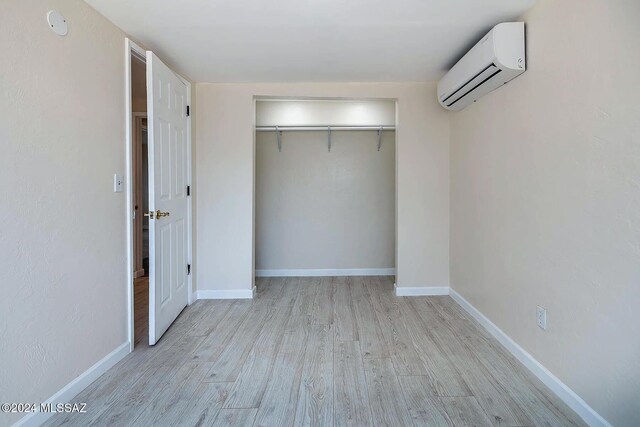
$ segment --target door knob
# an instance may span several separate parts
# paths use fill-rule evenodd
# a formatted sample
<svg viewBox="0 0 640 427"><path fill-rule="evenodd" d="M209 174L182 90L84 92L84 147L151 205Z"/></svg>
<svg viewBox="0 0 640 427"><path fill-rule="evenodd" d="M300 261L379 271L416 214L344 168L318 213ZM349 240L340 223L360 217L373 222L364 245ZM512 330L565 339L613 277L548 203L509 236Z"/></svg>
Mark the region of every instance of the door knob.
<svg viewBox="0 0 640 427"><path fill-rule="evenodd" d="M148 213L144 213L145 218L146 217L148 217L151 219L160 219L160 218L169 216L171 214L168 212L163 212L159 210L158 210L154 212L152 211Z"/></svg>

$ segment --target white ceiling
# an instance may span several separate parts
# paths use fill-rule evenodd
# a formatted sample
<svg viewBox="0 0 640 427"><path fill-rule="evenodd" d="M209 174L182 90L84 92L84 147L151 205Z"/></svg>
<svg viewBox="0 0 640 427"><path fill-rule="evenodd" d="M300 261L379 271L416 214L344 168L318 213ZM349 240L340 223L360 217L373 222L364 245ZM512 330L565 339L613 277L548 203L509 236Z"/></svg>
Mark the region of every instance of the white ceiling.
<svg viewBox="0 0 640 427"><path fill-rule="evenodd" d="M513 20L533 5L534 0L227 0L85 0L139 42L155 52L178 71L197 82L425 81L437 79L497 22Z"/></svg>

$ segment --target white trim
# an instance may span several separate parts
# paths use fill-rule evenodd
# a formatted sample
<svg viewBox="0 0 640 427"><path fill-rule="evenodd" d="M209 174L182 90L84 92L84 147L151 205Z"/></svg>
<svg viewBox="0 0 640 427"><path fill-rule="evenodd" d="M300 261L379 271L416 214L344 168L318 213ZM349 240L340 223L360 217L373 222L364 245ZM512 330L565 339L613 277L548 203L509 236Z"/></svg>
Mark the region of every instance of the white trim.
<svg viewBox="0 0 640 427"><path fill-rule="evenodd" d="M58 403L68 403L94 381L130 353L129 348L131 343L125 342L73 380L44 402L45 403L50 403L54 405ZM16 422L12 427L21 427L40 426L55 414L52 412L42 412L36 411L25 416Z"/></svg>
<svg viewBox="0 0 640 427"><path fill-rule="evenodd" d="M176 75L187 87L187 104L189 107L189 116L187 116L187 140L189 141L187 153L187 177L188 185L190 188L190 195L188 196L187 215L188 223L187 227L188 237L188 241L187 254L188 262L191 266L191 271L187 278L188 287L192 292L189 292L188 297L188 305L191 305L195 300L193 298L193 279L194 273L193 250L193 198L194 194L192 170L192 148L193 144L192 135L192 119L194 112L194 106L191 101L191 83L182 76L174 72Z"/></svg>
<svg viewBox="0 0 640 427"><path fill-rule="evenodd" d="M125 38L125 113L126 135L126 150L125 154L126 162L125 182L126 188L126 209L125 213L126 229L127 283L127 298L128 302L127 313L129 352L133 351L134 343L134 265L133 259L134 255L133 241L134 237L133 216L133 208L134 204L133 197L133 166L132 162L133 148L133 117L131 75L131 56L135 55L139 58L145 58L145 51L128 38Z"/></svg>
<svg viewBox="0 0 640 427"><path fill-rule="evenodd" d="M361 268L357 269L259 269L255 270L255 277L315 277L338 276L393 276L396 272L396 268Z"/></svg>
<svg viewBox="0 0 640 427"><path fill-rule="evenodd" d="M590 426L602 426L611 427L611 425L579 396L512 339L504 332L457 292L451 288L450 296L467 312L476 320L530 371L548 387L565 403L573 410Z"/></svg>
<svg viewBox="0 0 640 427"><path fill-rule="evenodd" d="M406 286L399 287L394 282L394 287L396 296L436 296L449 295L450 288L447 286L428 286L424 287Z"/></svg>
<svg viewBox="0 0 640 427"><path fill-rule="evenodd" d="M254 299L256 292L256 287L254 286L251 290L245 289L212 290L199 290L195 292L196 296L198 300L203 299Z"/></svg>

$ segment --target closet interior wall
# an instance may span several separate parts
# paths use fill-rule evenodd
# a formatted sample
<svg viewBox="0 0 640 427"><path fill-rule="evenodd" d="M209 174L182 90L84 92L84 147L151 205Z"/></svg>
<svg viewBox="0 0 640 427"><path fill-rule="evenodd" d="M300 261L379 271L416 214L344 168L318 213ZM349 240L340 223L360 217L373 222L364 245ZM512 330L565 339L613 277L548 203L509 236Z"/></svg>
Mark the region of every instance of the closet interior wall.
<svg viewBox="0 0 640 427"><path fill-rule="evenodd" d="M395 101L372 101L370 105L362 101L294 101L259 101L270 105L257 107L256 156L256 275L284 275L307 274L322 269L327 274L349 273L355 270L371 274L382 271L393 274L395 266ZM288 126L318 126L311 130L286 130ZM261 126L281 126L282 132L259 130ZM354 126L372 126L367 130L360 130ZM342 130L329 130L337 125ZM386 126L380 135L379 129L382 125ZM317 130L326 125L327 130Z"/></svg>

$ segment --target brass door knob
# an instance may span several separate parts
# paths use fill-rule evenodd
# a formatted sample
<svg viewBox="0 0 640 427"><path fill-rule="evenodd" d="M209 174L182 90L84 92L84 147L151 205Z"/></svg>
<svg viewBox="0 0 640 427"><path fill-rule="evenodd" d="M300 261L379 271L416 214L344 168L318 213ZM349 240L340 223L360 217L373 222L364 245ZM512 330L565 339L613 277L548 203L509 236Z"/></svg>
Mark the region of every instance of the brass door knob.
<svg viewBox="0 0 640 427"><path fill-rule="evenodd" d="M158 210L154 212L152 211L148 213L144 213L145 218L146 217L148 217L151 219L158 219L169 216L171 214L168 212L163 212L159 210Z"/></svg>

